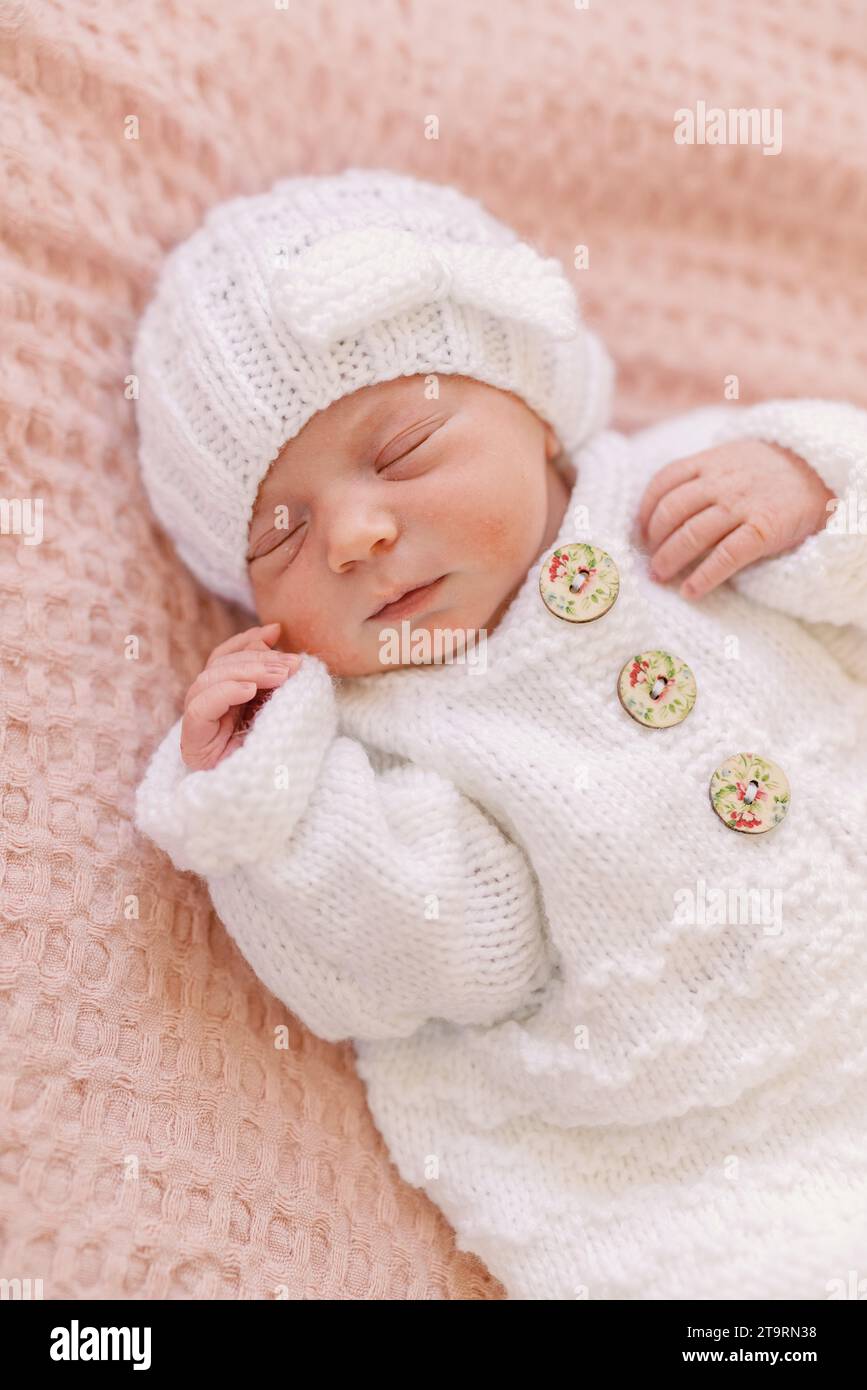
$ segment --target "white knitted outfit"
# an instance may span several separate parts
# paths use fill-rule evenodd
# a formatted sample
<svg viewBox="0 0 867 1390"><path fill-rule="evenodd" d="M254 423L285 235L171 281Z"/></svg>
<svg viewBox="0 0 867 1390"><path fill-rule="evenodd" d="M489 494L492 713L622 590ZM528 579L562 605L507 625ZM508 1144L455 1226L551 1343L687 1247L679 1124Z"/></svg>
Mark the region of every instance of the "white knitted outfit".
<svg viewBox="0 0 867 1390"><path fill-rule="evenodd" d="M827 1298L833 1281L867 1273L867 921L864 849L867 824L867 535L827 528L788 553L753 565L696 603L650 580L632 528L648 478L668 461L735 437L774 440L802 454L840 498L865 496L867 413L839 402L788 401L696 411L630 438L603 428L571 454L578 477L555 544L589 538L612 554L622 574L618 603L599 621L576 625L553 616L539 594L541 554L487 645L484 675L465 664L407 668L339 681L312 655L260 710L243 746L211 771L187 771L179 753L180 719L155 753L137 795L136 822L178 865L205 876L217 912L258 975L316 1034L354 1041L373 1116L404 1179L425 1189L455 1228L459 1248L476 1252L513 1298ZM707 789L713 769L741 750L778 762L791 783L791 809L781 825L756 837L729 830L712 810ZM615 681L627 657L661 647L688 661L698 682L697 704L685 722L664 731L640 727L619 704ZM781 891L782 930L751 921L678 920L677 895L736 889Z"/></svg>

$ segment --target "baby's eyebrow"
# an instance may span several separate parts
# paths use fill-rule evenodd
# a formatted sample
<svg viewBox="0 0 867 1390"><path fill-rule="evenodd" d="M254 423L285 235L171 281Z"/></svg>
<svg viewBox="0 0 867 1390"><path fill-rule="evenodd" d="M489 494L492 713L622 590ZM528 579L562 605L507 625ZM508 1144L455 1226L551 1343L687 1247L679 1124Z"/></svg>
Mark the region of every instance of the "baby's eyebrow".
<svg viewBox="0 0 867 1390"><path fill-rule="evenodd" d="M403 408L403 402L399 401L396 405L393 401L386 399L379 399L369 403L366 409L361 411L355 428L368 430L371 434L376 432L382 423L391 415L400 413Z"/></svg>
<svg viewBox="0 0 867 1390"><path fill-rule="evenodd" d="M438 405L421 395L418 400L414 394L406 392L396 400L381 400L373 402L367 410L361 413L352 431L358 431L356 444L367 452L373 449L382 436L381 443L386 443L385 435L393 430L400 435L416 425L421 425L427 417L423 408Z"/></svg>

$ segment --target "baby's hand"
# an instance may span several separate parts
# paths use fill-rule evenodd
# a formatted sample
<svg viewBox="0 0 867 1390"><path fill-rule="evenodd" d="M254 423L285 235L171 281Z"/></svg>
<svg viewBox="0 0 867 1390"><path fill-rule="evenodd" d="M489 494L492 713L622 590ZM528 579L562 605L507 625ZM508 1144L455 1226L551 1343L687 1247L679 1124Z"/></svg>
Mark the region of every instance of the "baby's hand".
<svg viewBox="0 0 867 1390"><path fill-rule="evenodd" d="M275 622L262 627L254 627L228 639L213 650L204 669L190 687L185 700L180 741L182 760L192 770L209 770L242 743L247 722L241 719L241 707L255 698L260 690L270 690L280 685L297 670L301 660L300 655L272 651L270 646L279 636L280 624Z"/></svg>
<svg viewBox="0 0 867 1390"><path fill-rule="evenodd" d="M749 440L722 444L668 464L654 476L641 501L638 521L652 553L651 577L665 582L710 548L711 552L680 586L681 595L698 599L748 564L794 546L824 526L828 519L827 502L835 495L801 456L774 444Z"/></svg>

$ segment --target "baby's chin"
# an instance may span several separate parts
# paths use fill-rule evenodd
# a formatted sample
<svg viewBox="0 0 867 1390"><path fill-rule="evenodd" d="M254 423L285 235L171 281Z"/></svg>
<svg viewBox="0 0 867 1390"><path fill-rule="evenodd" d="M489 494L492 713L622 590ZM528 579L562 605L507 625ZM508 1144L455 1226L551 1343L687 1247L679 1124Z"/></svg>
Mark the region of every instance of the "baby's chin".
<svg viewBox="0 0 867 1390"><path fill-rule="evenodd" d="M283 633L288 639L279 641L280 648L289 651L306 651L321 660L332 676L346 678L390 673L396 669L458 663L494 630L520 587L520 582L492 603L490 594L478 593L471 602L460 600L428 615L414 615L377 626L375 622L363 623L357 633L340 635L327 645L308 635L304 645L293 644L290 624L283 624Z"/></svg>
<svg viewBox="0 0 867 1390"><path fill-rule="evenodd" d="M385 675L396 670L448 664L461 660L479 639L478 632L449 618L398 620L375 631L372 641L358 645L331 646L327 649L312 644L307 648L324 663L332 676L346 678L373 675Z"/></svg>

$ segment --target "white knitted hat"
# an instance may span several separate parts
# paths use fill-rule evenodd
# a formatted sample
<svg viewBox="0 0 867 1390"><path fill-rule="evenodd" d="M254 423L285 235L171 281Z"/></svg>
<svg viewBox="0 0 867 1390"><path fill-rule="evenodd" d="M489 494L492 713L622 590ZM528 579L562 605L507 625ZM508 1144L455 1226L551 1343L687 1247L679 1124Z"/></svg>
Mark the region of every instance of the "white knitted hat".
<svg viewBox="0 0 867 1390"><path fill-rule="evenodd" d="M266 194L233 199L212 209L199 229L167 256L154 296L140 323L133 354L142 475L155 513L187 565L208 588L256 611L245 559L249 524L259 485L283 447L317 411L364 386L420 373L461 374L514 393L553 426L567 455L608 422L614 370L603 344L580 320L575 293L558 260L543 257L474 200L451 188L390 171L352 168L336 175L279 180Z"/></svg>

